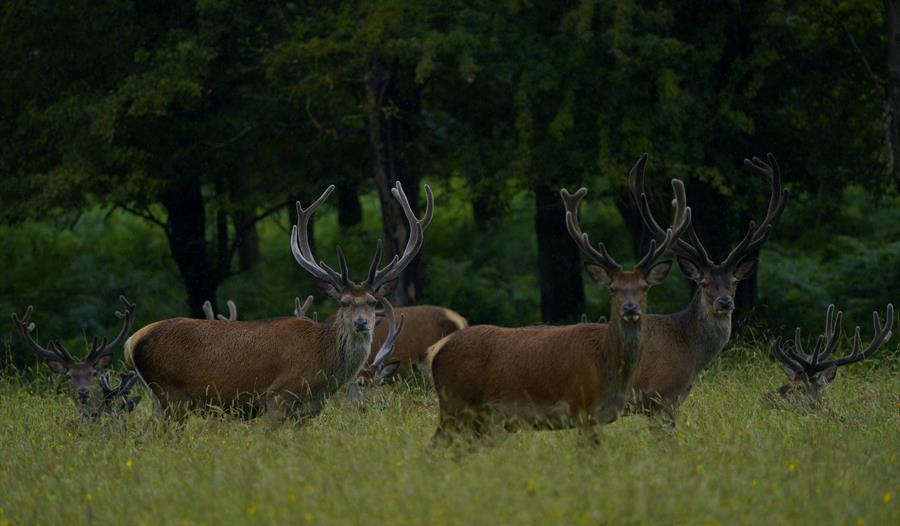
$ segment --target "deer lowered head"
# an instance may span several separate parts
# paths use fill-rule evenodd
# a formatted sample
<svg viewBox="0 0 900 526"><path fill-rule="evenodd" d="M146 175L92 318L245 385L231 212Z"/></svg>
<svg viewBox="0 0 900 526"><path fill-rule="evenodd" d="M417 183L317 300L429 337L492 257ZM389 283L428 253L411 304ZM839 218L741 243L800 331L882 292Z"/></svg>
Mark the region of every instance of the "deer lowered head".
<svg viewBox="0 0 900 526"><path fill-rule="evenodd" d="M806 353L803 347L800 328L796 327L793 349L783 347L781 338L777 338L772 342L771 349L772 354L781 364L790 381L776 390L764 395L763 400L776 407L785 402L801 401L814 408L819 403L822 389L836 377L837 368L860 361L873 355L891 337L894 318L893 304L888 304L886 310L886 321L883 323L877 311L873 312L873 321L875 333L869 345L863 351L859 326L855 328L851 353L844 357L831 360L827 360L840 344L843 313L839 310L835 316L835 307L832 303L827 309L825 333L818 336L811 352Z"/></svg>
<svg viewBox="0 0 900 526"><path fill-rule="evenodd" d="M112 342L107 343L106 338L94 338L89 353L83 361L78 361L57 341L51 340L44 348L33 338L34 325L30 320L34 309L30 305L21 319L14 313L12 317L18 333L29 347L45 362L52 372L66 379L69 390L82 412L95 417L102 409L104 397L98 382L98 375L109 366L113 359L115 350L123 343L131 328L134 318L135 304L130 303L124 296L119 296L125 310L115 312L116 316L123 320L123 326L120 332Z"/></svg>

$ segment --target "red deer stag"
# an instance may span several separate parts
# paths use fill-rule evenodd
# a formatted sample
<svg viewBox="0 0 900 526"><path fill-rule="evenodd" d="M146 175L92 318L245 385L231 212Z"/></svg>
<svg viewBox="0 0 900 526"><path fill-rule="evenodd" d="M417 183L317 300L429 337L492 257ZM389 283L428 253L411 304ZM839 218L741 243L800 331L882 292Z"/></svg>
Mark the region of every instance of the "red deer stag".
<svg viewBox="0 0 900 526"><path fill-rule="evenodd" d="M341 304L334 324L327 325L294 316L265 320L225 323L183 318L159 321L142 328L126 342L126 359L136 367L168 414L181 417L184 409L219 403L228 408L247 408L252 414L265 409L272 417L289 416L302 420L315 415L322 409L327 398L356 377L369 354L375 320L375 304L381 299L387 313L392 309L384 297L392 291L400 274L422 248L423 233L432 219L433 196L429 187L425 187L427 202L424 219L417 219L401 186L398 182L391 194L400 202L409 225L409 234L403 254L395 257L379 270L382 246L379 239L366 281L359 283L351 281L343 252L337 247L340 273L323 262L316 263L308 237L308 221L334 189L333 184L306 210L297 202L298 224L293 227L290 243L292 252L298 264L316 278L320 290ZM375 365L380 366L390 349L384 348Z"/></svg>
<svg viewBox="0 0 900 526"><path fill-rule="evenodd" d="M630 411L647 412L669 425L675 426L674 411L689 393L694 381L702 369L716 357L730 339L736 284L751 274L755 266L759 248L769 238L773 224L780 216L787 202L788 192L782 189L780 171L774 156L768 154L769 164L755 157L751 161L745 159L745 164L761 175L769 184L771 191L767 214L759 226L751 222L745 236L720 264L715 264L708 255L692 224L687 230L689 242L680 238L672 247L683 273L698 285L693 297L684 311L666 315L646 316L641 358L634 385L635 391ZM656 240L664 238L665 232L653 218L644 190L644 162L639 162L630 173L629 180L631 195L638 207L645 227Z"/></svg>
<svg viewBox="0 0 900 526"><path fill-rule="evenodd" d="M237 308L235 303L231 300L226 301L229 312L228 318L221 314L216 315L211 302L207 300L202 306L203 311L207 320L236 321L237 319Z"/></svg>
<svg viewBox="0 0 900 526"><path fill-rule="evenodd" d="M861 350L862 344L859 326L855 329L851 353L844 357L827 361L840 344L841 336L842 312L838 311L835 320L833 304L827 308L825 334L818 337L812 350L808 355L803 348L800 328L795 328L794 349L783 349L781 338L774 339L771 348L772 354L782 365L789 378L789 382L778 389L765 395L764 400L776 407L786 402L804 402L810 407L816 407L820 401L821 391L825 385L833 380L839 367L860 361L871 356L891 337L894 315L893 304L888 304L886 310L886 322L882 323L877 311L873 312L873 323L875 327L875 333L872 340L865 350Z"/></svg>
<svg viewBox="0 0 900 526"><path fill-rule="evenodd" d="M113 341L108 343L106 338L99 339L95 337L92 342L90 351L84 361L78 362L59 342L50 340L46 348L41 346L30 333L35 330L34 324L30 321L34 308L30 305L21 319L15 314L11 315L18 332L27 345L45 362L52 372L67 379L69 389L83 414L96 417L103 413L113 412L101 389L101 385L98 381L98 376L113 360L115 351L125 340L133 324L135 304L130 303L124 296L120 296L120 300L124 306L124 310L115 312L116 316L123 320L123 327Z"/></svg>
<svg viewBox="0 0 900 526"><path fill-rule="evenodd" d="M440 443L459 431L470 432L476 437L484 433L495 418L501 419L507 431L523 426L539 429L556 429L576 426L590 433L594 425L612 422L622 409L633 372L640 357L641 328L647 293L650 287L663 281L672 261L658 261L691 222L681 180L672 180L677 205L672 226L661 243L651 242L649 249L632 270L625 270L610 256L602 243L595 249L579 225L578 206L588 190L582 188L573 195L563 189L561 194L565 204L567 230L588 259L586 270L594 280L608 287L611 294L611 314L609 324L582 323L566 326L541 326L511 328L483 325L470 327L443 339L432 347L428 354L432 375L439 400L439 424L433 440Z"/></svg>

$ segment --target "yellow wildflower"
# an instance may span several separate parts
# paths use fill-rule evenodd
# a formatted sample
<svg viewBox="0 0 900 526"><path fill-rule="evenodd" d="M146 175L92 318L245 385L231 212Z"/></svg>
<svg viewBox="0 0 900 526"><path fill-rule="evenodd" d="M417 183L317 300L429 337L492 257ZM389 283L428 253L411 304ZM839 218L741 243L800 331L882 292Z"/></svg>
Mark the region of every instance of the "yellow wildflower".
<svg viewBox="0 0 900 526"><path fill-rule="evenodd" d="M883 495L882 499L885 504L889 503L892 499L892 493L889 491Z"/></svg>
<svg viewBox="0 0 900 526"><path fill-rule="evenodd" d="M788 471L791 472L795 471L797 467L797 463L792 461L788 463L787 468L788 466Z"/></svg>
<svg viewBox="0 0 900 526"><path fill-rule="evenodd" d="M130 468L133 466L133 462L131 458L128 458L125 463L126 467Z"/></svg>
<svg viewBox="0 0 900 526"><path fill-rule="evenodd" d="M312 513L308 512L305 512L304 514L304 518L306 522L312 522L313 518L313 517Z"/></svg>
<svg viewBox="0 0 900 526"><path fill-rule="evenodd" d="M93 499L92 493L88 492L85 495L85 499L89 502L91 502Z"/></svg>
<svg viewBox="0 0 900 526"><path fill-rule="evenodd" d="M258 509L256 505L255 504L251 504L247 509L247 513L251 514L255 514L256 513Z"/></svg>

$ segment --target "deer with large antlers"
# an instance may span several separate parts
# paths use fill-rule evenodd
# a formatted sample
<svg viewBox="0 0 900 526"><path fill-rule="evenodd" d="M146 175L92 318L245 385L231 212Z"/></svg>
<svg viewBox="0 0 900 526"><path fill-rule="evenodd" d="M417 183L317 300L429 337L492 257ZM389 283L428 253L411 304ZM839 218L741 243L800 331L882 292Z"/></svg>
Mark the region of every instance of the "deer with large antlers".
<svg viewBox="0 0 900 526"><path fill-rule="evenodd" d="M776 407L786 402L799 401L813 407L819 403L822 389L836 377L837 368L863 360L873 355L891 337L894 318L893 304L888 304L886 310L886 321L883 323L877 311L873 312L873 321L875 333L869 345L863 350L859 326L855 328L851 353L846 356L832 360L828 359L840 345L843 313L839 310L836 315L834 305L829 305L826 314L826 324L825 333L817 338L816 342L810 353L806 353L803 347L800 327L796 328L793 349L783 347L780 336L772 342L771 353L782 365L789 378L789 382L778 389L765 395L763 399Z"/></svg>
<svg viewBox="0 0 900 526"><path fill-rule="evenodd" d="M460 430L478 435L486 431L494 419L500 418L509 430L522 425L539 429L555 429L576 426L590 432L595 425L613 421L622 409L641 351L642 323L647 291L665 279L672 262L660 259L689 224L691 215L681 181L672 180L676 201L675 217L663 240L651 242L649 249L632 270L626 270L611 257L602 243L596 248L591 245L578 220L578 206L588 190L583 188L574 194L560 190L566 209L565 219L568 231L588 260L586 270L593 279L608 288L611 294L610 322L606 324L582 323L566 326L542 326L511 328L482 325L461 330L433 345L428 354L432 375L439 400L440 418L434 441L440 443Z"/></svg>
<svg viewBox="0 0 900 526"><path fill-rule="evenodd" d="M779 167L773 155L769 154L767 163L756 157L743 161L769 183L771 193L766 216L760 224L751 222L745 236L718 265L711 260L692 224L687 228L688 240L678 239L671 247L684 274L696 284L697 288L687 308L680 312L667 315L651 315L646 317L642 354L634 385L634 398L631 410L648 412L674 427L674 411L688 394L697 375L724 347L730 339L736 287L739 281L749 276L755 267L759 248L770 236L773 224L781 216L789 195L782 187ZM632 170L629 176L630 193L640 212L644 226L655 240L662 240L666 234L653 217L644 189L645 156Z"/></svg>
<svg viewBox="0 0 900 526"><path fill-rule="evenodd" d="M21 319L14 313L12 317L17 331L27 345L45 362L52 372L66 379L70 392L83 413L95 417L102 413L111 411L101 384L98 381L98 375L109 366L113 359L115 350L124 342L133 325L135 304L130 303L123 295L119 297L125 309L114 312L117 317L123 320L123 325L118 335L109 343L106 338L94 338L89 353L83 361L77 361L68 350L57 341L50 340L45 348L31 335L36 331L34 323L30 321L34 308L30 305Z"/></svg>
<svg viewBox="0 0 900 526"><path fill-rule="evenodd" d="M264 410L276 417L284 415L300 420L313 416L321 410L327 398L356 377L368 357L375 320L375 305L380 300L384 305L388 321L393 320L393 309L385 298L395 287L400 274L422 248L424 231L432 220L433 194L426 184L426 210L422 220L415 216L401 185L397 183L391 194L400 202L409 225L409 233L404 251L381 268L381 240L377 244L367 278L359 284L351 280L342 249L337 248L339 272L322 262L316 263L308 236L309 219L334 190L333 184L306 210L297 202L298 224L293 227L290 242L291 251L300 267L314 276L320 291L341 303L334 324L319 324L308 318L293 316L266 320L222 323L205 320L178 318L156 322L139 330L126 343L126 359L135 366L168 413L180 416L186 408L220 404L226 407ZM391 350L399 329L395 327L373 362L379 368Z"/></svg>

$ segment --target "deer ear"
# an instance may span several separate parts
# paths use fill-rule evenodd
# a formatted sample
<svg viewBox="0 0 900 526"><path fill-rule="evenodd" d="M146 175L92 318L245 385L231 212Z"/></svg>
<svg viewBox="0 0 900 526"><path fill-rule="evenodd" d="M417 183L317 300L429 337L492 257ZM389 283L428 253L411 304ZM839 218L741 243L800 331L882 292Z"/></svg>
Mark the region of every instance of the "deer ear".
<svg viewBox="0 0 900 526"><path fill-rule="evenodd" d="M316 284L319 290L324 294L334 299L339 300L341 295L340 291L330 283L326 281L320 280L316 280Z"/></svg>
<svg viewBox="0 0 900 526"><path fill-rule="evenodd" d="M837 364L833 363L821 373L817 376L816 381L819 386L822 386L832 381L836 376Z"/></svg>
<svg viewBox="0 0 900 526"><path fill-rule="evenodd" d="M586 263L585 265L585 269L593 281L608 287L612 282L612 277L604 268L594 264Z"/></svg>
<svg viewBox="0 0 900 526"><path fill-rule="evenodd" d="M51 371L57 374L66 374L68 370L64 363L55 360L45 362Z"/></svg>
<svg viewBox="0 0 900 526"><path fill-rule="evenodd" d="M678 256L678 262L681 269L684 274L691 280L699 283L703 278L702 274L700 271L693 263L686 259Z"/></svg>
<svg viewBox="0 0 900 526"><path fill-rule="evenodd" d="M397 286L399 281L399 278L392 280L385 283L376 288L372 293L378 299L388 296L393 293Z"/></svg>
<svg viewBox="0 0 900 526"><path fill-rule="evenodd" d="M647 282L653 285L657 285L663 282L671 268L672 264L672 261L661 261L651 268L647 276Z"/></svg>
<svg viewBox="0 0 900 526"><path fill-rule="evenodd" d="M734 276L738 281L743 280L750 276L755 269L756 265L756 258L750 258L752 259L745 260L738 264L734 272Z"/></svg>

